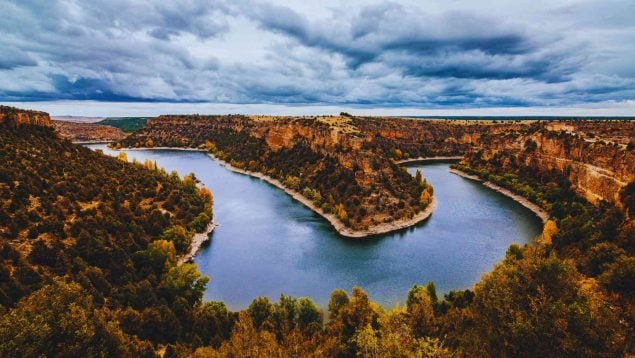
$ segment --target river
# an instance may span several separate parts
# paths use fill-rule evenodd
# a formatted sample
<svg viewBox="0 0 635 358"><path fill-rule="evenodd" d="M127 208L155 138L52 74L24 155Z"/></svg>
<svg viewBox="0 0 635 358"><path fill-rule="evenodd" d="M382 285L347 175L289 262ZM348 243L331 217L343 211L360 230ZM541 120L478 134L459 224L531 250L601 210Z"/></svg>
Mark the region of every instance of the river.
<svg viewBox="0 0 635 358"><path fill-rule="evenodd" d="M449 163L412 164L407 167L412 174L418 168L433 186L437 205L431 217L418 225L396 233L359 240L343 239L333 230L326 221L278 189L260 180L229 171L201 152L166 150L126 150L129 160L152 160L169 171L176 170L182 176L192 171L213 194L215 219L218 224L209 243L194 258L201 272L211 278L205 296L205 300L222 300L232 309L246 308L254 297L265 296L276 301L281 293L298 297L308 296L325 308L331 291L337 287L349 291L356 284L368 292L371 298L386 307L405 302L407 292L413 285L434 281L440 294L455 289L470 288L503 257L509 244L530 242L541 230L541 221L530 211L514 201L476 182L465 179L448 172ZM102 144L85 145L112 155L118 154Z"/></svg>

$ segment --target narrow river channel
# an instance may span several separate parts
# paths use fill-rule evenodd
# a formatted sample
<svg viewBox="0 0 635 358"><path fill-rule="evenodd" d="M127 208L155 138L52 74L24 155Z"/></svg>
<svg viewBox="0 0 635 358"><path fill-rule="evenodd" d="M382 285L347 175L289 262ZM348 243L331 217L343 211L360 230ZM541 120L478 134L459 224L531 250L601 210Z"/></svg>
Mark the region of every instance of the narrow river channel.
<svg viewBox="0 0 635 358"><path fill-rule="evenodd" d="M413 284L434 281L440 294L455 289L469 288L498 261L502 259L510 243L524 243L532 240L541 231L541 221L530 211L514 201L477 183L449 173L449 163L414 164L407 167L412 174L418 168L433 186L437 202L436 209L427 221L403 231L374 238L358 240L343 239L320 217L276 188L260 180L228 171L203 153L171 150L126 150L129 160L152 160L169 171L176 170L182 175L192 172L212 191L215 199L214 212L218 226L212 234L211 242L194 258L201 272L211 278L205 296L205 300L222 300L232 309L246 308L254 297L267 296L276 301L280 294L310 297L324 308L333 289L340 288L349 291L355 285L362 287L376 301L385 306L403 303L407 292ZM111 150L102 144L93 144L86 147L103 150L107 154L116 155L117 151Z"/></svg>

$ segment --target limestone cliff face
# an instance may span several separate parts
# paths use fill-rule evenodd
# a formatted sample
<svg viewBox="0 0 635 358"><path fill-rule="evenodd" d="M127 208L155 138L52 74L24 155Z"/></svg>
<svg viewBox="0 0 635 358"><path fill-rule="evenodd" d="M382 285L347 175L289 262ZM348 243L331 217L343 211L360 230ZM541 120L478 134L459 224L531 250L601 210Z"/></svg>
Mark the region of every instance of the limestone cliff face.
<svg viewBox="0 0 635 358"><path fill-rule="evenodd" d="M394 159L405 159L409 157L420 157L442 155L461 155L467 152L480 142L481 135L489 133L495 133L505 130L518 129L523 126L515 123L503 124L486 124L482 122L469 123L454 121L429 120L394 118L356 118L354 122L367 142L371 142L382 147L387 151L398 149L403 153L404 157Z"/></svg>
<svg viewBox="0 0 635 358"><path fill-rule="evenodd" d="M593 203L604 200L618 204L619 191L629 182L635 180L635 160L633 151L625 145L635 139L635 123L582 121L570 122L513 122L416 120L399 118L330 117L326 118L275 117L256 119L243 116L163 116L149 121L146 129L135 134L135 139L123 145L144 145L148 139L156 145L188 146L195 147L203 145L207 134L215 134L221 140L223 132L241 136L246 141L254 138L264 142L270 151L277 152L290 149L299 144L310 147L313 152L336 159L341 166L355 173L355 180L364 187L381 182L386 164L379 162L386 158L399 159L440 155L472 155L477 152L485 160L494 158L499 153L507 153L497 165L503 168L514 165L541 171L556 170L567 175L576 191ZM378 151L384 152L385 156L377 157Z"/></svg>
<svg viewBox="0 0 635 358"><path fill-rule="evenodd" d="M502 161L499 166L519 165L543 171L556 170L567 174L576 191L593 203L603 200L619 204L619 192L629 182L635 180L635 156L632 150L627 149L627 144L635 141L635 123L624 121L554 121L534 123L530 121L498 123L400 119L396 118L359 118L354 121L367 142L374 142L389 153L398 148L404 157L420 157L440 155L463 155L478 152L481 158L488 160L500 153L511 154L515 159L513 163Z"/></svg>
<svg viewBox="0 0 635 358"><path fill-rule="evenodd" d="M602 199L619 205L619 192L626 185L635 179L635 155L632 150L628 150L621 146L600 141L589 141L573 133L564 132L561 126L554 127L550 125L546 128L538 128L534 131L518 132L508 132L503 135L488 135L486 139L477 144L473 150L479 150L482 159L487 160L494 158L499 153L510 153L518 160L520 165L543 171L556 170L562 173L566 173L575 190L589 201L596 204ZM504 167L513 163L504 162L499 164ZM549 130L557 127L559 131Z"/></svg>
<svg viewBox="0 0 635 358"><path fill-rule="evenodd" d="M336 157L341 164L349 169L356 167L362 168L362 173L370 174L372 170L371 165L371 155L365 156L358 153L351 155L351 151L358 151L362 149L365 140L343 132L339 127L331 126L317 120L292 117L284 117L271 121L258 121L242 116L162 116L149 120L145 129L135 134L136 139L134 143L123 143L129 145L142 144L150 139L155 145L166 144L178 146L182 145L194 147L201 146L205 141L205 134L228 132L239 133L262 140L274 153L283 149L290 149L300 142L307 144L314 151Z"/></svg>
<svg viewBox="0 0 635 358"><path fill-rule="evenodd" d="M0 106L0 123L9 123L17 125L22 125L26 124L46 126L51 126L51 121L48 113L36 111L24 110L6 106Z"/></svg>

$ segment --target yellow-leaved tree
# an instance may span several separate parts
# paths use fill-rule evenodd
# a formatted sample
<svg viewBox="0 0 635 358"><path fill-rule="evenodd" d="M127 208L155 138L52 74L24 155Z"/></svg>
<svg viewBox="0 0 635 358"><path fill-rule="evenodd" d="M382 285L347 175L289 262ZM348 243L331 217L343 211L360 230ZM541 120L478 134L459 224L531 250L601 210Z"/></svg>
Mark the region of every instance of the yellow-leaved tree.
<svg viewBox="0 0 635 358"><path fill-rule="evenodd" d="M144 162L144 168L151 170L156 170L157 167L156 162L149 160L151 159L146 159Z"/></svg>
<svg viewBox="0 0 635 358"><path fill-rule="evenodd" d="M557 233L558 229L556 223L552 220L547 220L544 225L542 235L542 242L550 245L552 242L552 237Z"/></svg>
<svg viewBox="0 0 635 358"><path fill-rule="evenodd" d="M340 203L335 206L335 212L339 219L341 220L345 220L348 216L343 204Z"/></svg>
<svg viewBox="0 0 635 358"><path fill-rule="evenodd" d="M420 203L424 206L425 206L429 205L432 199L432 197L430 194L429 190L427 188L423 190L420 196Z"/></svg>

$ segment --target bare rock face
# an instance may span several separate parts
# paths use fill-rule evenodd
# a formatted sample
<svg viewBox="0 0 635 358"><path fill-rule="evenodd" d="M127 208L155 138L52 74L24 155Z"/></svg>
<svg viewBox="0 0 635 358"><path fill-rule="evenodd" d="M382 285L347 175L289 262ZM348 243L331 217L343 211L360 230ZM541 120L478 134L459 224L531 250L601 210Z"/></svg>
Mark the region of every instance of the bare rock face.
<svg viewBox="0 0 635 358"><path fill-rule="evenodd" d="M34 125L47 126L51 126L51 121L48 113L36 111L26 110L16 108L7 106L0 106L0 123L9 123L17 125L23 125L27 124Z"/></svg>
<svg viewBox="0 0 635 358"><path fill-rule="evenodd" d="M598 204L602 199L620 206L619 194L622 188L635 179L635 152L617 141L627 142L628 137L619 136L617 140L612 137L598 138L594 136L593 141L577 130L580 126L589 132L593 127L590 123L572 124L556 122L533 126L525 131L510 131L506 133L488 134L473 150L478 150L482 159L503 158L499 164L503 168L518 165L542 171L555 170L566 174L576 192L592 203ZM597 132L610 133L605 127L622 127L621 133L632 133L635 127L635 123L600 123L595 125ZM511 162L509 158L517 159Z"/></svg>

